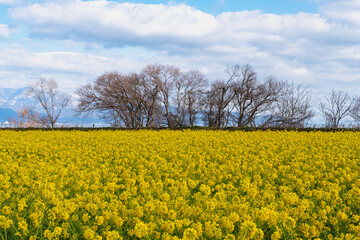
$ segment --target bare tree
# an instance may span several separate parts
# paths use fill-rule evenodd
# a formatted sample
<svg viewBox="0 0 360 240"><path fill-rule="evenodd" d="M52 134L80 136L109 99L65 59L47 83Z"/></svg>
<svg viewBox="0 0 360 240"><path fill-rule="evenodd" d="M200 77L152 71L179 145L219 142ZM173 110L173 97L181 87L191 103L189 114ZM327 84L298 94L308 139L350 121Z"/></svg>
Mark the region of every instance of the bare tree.
<svg viewBox="0 0 360 240"><path fill-rule="evenodd" d="M80 113L84 113L101 112L104 118L112 122L113 126L124 126L130 128L146 127L153 126L157 110L157 96L158 92L157 87L150 82L146 75L142 74L140 75L135 73L126 75L120 74L116 72L110 72L102 75L97 78L92 86L90 83L77 89L77 93L80 98L77 110Z"/></svg>
<svg viewBox="0 0 360 240"><path fill-rule="evenodd" d="M153 80L150 76L150 79L143 71L140 76L141 80L139 84L139 91L138 89L140 99L139 100L143 107L143 111L144 117L146 123L142 126L149 127L158 127L160 122L160 118L159 99L158 95L159 93L159 89L157 85Z"/></svg>
<svg viewBox="0 0 360 240"><path fill-rule="evenodd" d="M311 108L311 94L307 86L301 85L302 84L297 85L292 82L283 82L281 87L281 91L279 95L277 100L273 104L271 113L272 119L269 121L269 125L277 127L304 127L309 120L315 115L314 112Z"/></svg>
<svg viewBox="0 0 360 240"><path fill-rule="evenodd" d="M203 119L206 124L211 127L224 127L229 124L230 116L233 107L232 103L235 96L235 92L233 90L235 84L235 80L239 77L239 73L240 65L233 65L235 66L229 67L224 71L227 75L226 79L216 81L211 84L211 88L206 94L204 100L205 109Z"/></svg>
<svg viewBox="0 0 360 240"><path fill-rule="evenodd" d="M231 115L233 120L238 127L251 126L256 126L259 121L258 117L266 118L265 114L268 112L272 105L277 99L282 88L281 84L272 77L268 77L263 83L259 82L257 78L256 74L251 65L247 64L234 70L238 71L236 80L234 85L233 90L235 94L234 103L234 110Z"/></svg>
<svg viewBox="0 0 360 240"><path fill-rule="evenodd" d="M47 122L47 117L43 116L35 111L34 111L32 107L23 107L17 111L17 117L15 118L10 118L7 120L11 123L10 124L16 127L24 128L31 127L41 127L46 126Z"/></svg>
<svg viewBox="0 0 360 240"><path fill-rule="evenodd" d="M197 71L191 71L189 72L181 73L179 77L175 78L173 84L173 88L171 100L171 110L172 122L173 126L194 126L197 118L197 114L201 108L199 101L201 95L204 91L204 87L206 86L207 82L205 78L202 74Z"/></svg>
<svg viewBox="0 0 360 240"><path fill-rule="evenodd" d="M199 103L200 96L207 82L204 76L197 71L181 72L179 68L169 65L149 65L143 70L142 74L148 78L148 81L155 85L158 91L158 102L159 106L158 110L160 111L163 120L161 124L171 127L194 125L196 120L196 115L199 111L200 104Z"/></svg>
<svg viewBox="0 0 360 240"><path fill-rule="evenodd" d="M28 117L28 111L26 107L24 107L18 110L17 111L17 117L15 118L11 117L6 120L13 126L19 128L27 127Z"/></svg>
<svg viewBox="0 0 360 240"><path fill-rule="evenodd" d="M226 72L227 76L226 80L217 81L212 84L210 90L207 94L204 102L206 107L206 111L204 111L204 120L208 126L225 127L223 126L234 125L239 127L250 126L257 126L259 117L265 118L265 114L269 112L272 103L277 100L277 98L281 90L281 84L272 77L269 77L263 82L258 81L256 74L251 65L246 64L242 66L238 65L227 67Z"/></svg>
<svg viewBox="0 0 360 240"><path fill-rule="evenodd" d="M115 126L120 126L123 124L127 127L134 127L131 118L127 112L129 108L133 108L132 104L127 104L127 100L130 88L128 85L129 81L127 77L116 72L109 72L100 76L95 80L94 85L88 84L79 88L76 93L80 97L77 109L78 113L91 113L95 111L102 113L103 118L107 119Z"/></svg>
<svg viewBox="0 0 360 240"><path fill-rule="evenodd" d="M184 89L182 97L185 104L183 106L185 112L188 125L193 126L196 124L197 116L199 114L203 107L201 103L202 96L204 95L208 82L204 75L197 71L190 71L184 74L183 82L181 83Z"/></svg>
<svg viewBox="0 0 360 240"><path fill-rule="evenodd" d="M35 111L33 106L28 106L30 107L24 107L22 111L22 112L26 114L27 122L27 126L30 127L41 127L48 126L48 120L47 116L45 116Z"/></svg>
<svg viewBox="0 0 360 240"><path fill-rule="evenodd" d="M67 94L58 90L58 86L56 81L52 80L46 80L45 78L41 78L36 82L30 85L26 93L37 100L45 111L47 116L45 124L49 127L53 128L61 114L63 109L70 103L71 97Z"/></svg>
<svg viewBox="0 0 360 240"><path fill-rule="evenodd" d="M359 125L360 123L360 97L358 97L354 98L354 100L353 105L350 111L350 116L353 118L357 125Z"/></svg>
<svg viewBox="0 0 360 240"><path fill-rule="evenodd" d="M163 117L164 122L160 122L170 127L175 127L177 124L176 118L178 117L177 113L174 113L172 108L171 99L174 89L175 82L178 81L181 76L180 69L173 66L165 65L161 65L155 64L157 65L149 65L144 68L142 73L157 87L158 91L158 96L159 110Z"/></svg>
<svg viewBox="0 0 360 240"><path fill-rule="evenodd" d="M329 95L325 96L324 100L320 102L319 107L320 105L320 110L323 116L326 128L327 127L336 128L340 127L343 119L349 115L353 105L354 101L349 94L343 91L335 91L333 90Z"/></svg>

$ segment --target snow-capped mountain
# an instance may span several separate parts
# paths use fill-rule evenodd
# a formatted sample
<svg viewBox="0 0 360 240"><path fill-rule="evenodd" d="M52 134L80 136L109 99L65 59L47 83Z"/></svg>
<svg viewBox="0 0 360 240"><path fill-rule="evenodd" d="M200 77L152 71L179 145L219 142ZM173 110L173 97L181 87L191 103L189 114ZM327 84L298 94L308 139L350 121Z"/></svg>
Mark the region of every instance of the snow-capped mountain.
<svg viewBox="0 0 360 240"><path fill-rule="evenodd" d="M26 95L26 87L17 89L9 88L0 88L0 108L7 108L15 111L19 109L32 103L31 99L29 99Z"/></svg>

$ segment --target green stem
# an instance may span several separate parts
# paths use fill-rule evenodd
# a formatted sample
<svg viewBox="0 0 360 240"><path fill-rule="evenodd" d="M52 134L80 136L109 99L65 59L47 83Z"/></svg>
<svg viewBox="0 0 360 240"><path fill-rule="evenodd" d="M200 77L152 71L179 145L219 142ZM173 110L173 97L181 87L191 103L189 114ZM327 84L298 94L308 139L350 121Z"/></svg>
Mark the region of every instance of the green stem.
<svg viewBox="0 0 360 240"><path fill-rule="evenodd" d="M353 240L360 232L360 231L359 231L350 239Z"/></svg>
<svg viewBox="0 0 360 240"><path fill-rule="evenodd" d="M242 240L245 240L246 234L249 228L248 226L245 230L245 232L242 238Z"/></svg>

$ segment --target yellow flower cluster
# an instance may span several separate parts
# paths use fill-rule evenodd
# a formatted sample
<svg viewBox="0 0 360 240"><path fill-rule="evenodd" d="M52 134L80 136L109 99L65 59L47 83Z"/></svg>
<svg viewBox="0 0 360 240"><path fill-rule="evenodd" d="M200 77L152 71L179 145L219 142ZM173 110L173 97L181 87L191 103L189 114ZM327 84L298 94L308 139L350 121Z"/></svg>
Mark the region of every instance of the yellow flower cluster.
<svg viewBox="0 0 360 240"><path fill-rule="evenodd" d="M264 131L251 132L203 131L153 131L149 130L131 131L76 131L0 131L0 239L161 239L300 239L360 239L360 133L350 132L308 132Z"/></svg>

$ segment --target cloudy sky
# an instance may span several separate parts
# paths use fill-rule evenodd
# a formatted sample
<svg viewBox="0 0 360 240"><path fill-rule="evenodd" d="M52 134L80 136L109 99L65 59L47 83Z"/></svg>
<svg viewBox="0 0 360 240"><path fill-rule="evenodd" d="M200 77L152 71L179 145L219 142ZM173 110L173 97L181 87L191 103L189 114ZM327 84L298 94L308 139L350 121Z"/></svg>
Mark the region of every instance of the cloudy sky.
<svg viewBox="0 0 360 240"><path fill-rule="evenodd" d="M18 88L42 77L52 78L58 81L61 88L71 90L94 79L106 71L117 71L125 73L140 70L148 63L173 64L185 70L197 69L205 74L210 81L224 76L224 70L227 65L250 63L255 69L261 79L270 74L280 79L288 79L298 83L310 84L314 96L326 93L332 89L346 90L354 94L360 94L360 0L219 0L133 1L99 0L95 1L67 0L0 0L0 88L9 87Z"/></svg>

